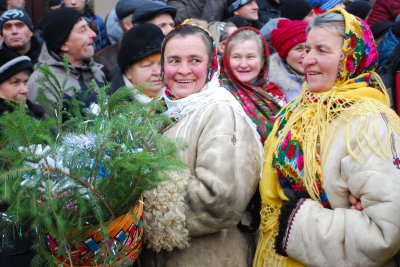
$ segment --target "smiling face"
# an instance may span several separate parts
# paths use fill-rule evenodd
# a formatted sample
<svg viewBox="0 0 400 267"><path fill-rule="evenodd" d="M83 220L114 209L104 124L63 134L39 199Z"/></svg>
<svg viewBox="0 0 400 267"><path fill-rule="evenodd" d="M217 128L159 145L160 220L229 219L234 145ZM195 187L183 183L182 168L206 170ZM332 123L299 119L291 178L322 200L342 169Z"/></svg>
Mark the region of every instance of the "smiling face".
<svg viewBox="0 0 400 267"><path fill-rule="evenodd" d="M251 1L245 5L234 11L233 13L235 16L239 16L250 20L257 21L259 16L258 15L258 8L257 1L255 0L253 0Z"/></svg>
<svg viewBox="0 0 400 267"><path fill-rule="evenodd" d="M192 34L184 37L180 35L177 35L171 38L166 44L164 55L164 75L165 81L168 86L177 99L183 98L192 94L200 92L207 80L208 68L210 60L208 51L205 42L199 34Z"/></svg>
<svg viewBox="0 0 400 267"><path fill-rule="evenodd" d="M133 85L146 85L144 94L150 97L154 97L158 95L164 84L161 80L161 73L160 54L158 53L153 55L152 55L141 60L133 64L126 69L124 73L125 75Z"/></svg>
<svg viewBox="0 0 400 267"><path fill-rule="evenodd" d="M92 57L94 53L94 49L93 45L96 35L90 28L85 20L82 17L74 26L66 42L62 45L60 50L62 54L66 54L70 63L76 66L81 66L84 62Z"/></svg>
<svg viewBox="0 0 400 267"><path fill-rule="evenodd" d="M27 82L29 77L30 72L28 71L21 71L8 79L0 83L0 98L7 100L18 102L16 101L26 101L28 94Z"/></svg>
<svg viewBox="0 0 400 267"><path fill-rule="evenodd" d="M19 20L10 20L5 22L2 29L2 35L5 43L9 48L18 52L21 54L24 54L29 51L31 42L32 33L28 26L23 22Z"/></svg>
<svg viewBox="0 0 400 267"><path fill-rule="evenodd" d="M258 44L255 39L250 39L243 42L235 41L234 42L228 52L229 54L230 67L235 75L240 81L248 83L253 83L257 78L263 66L264 61Z"/></svg>
<svg viewBox="0 0 400 267"><path fill-rule="evenodd" d="M304 67L302 63L305 55L305 42L303 42L296 45L290 49L286 58L286 61L293 69L299 73L304 73Z"/></svg>
<svg viewBox="0 0 400 267"><path fill-rule="evenodd" d="M339 63L342 54L343 38L336 32L319 27L317 27L310 30L307 37L306 46L306 50L307 54L303 61L304 69L309 89L314 92L322 92L330 90L334 85L336 81L338 73Z"/></svg>

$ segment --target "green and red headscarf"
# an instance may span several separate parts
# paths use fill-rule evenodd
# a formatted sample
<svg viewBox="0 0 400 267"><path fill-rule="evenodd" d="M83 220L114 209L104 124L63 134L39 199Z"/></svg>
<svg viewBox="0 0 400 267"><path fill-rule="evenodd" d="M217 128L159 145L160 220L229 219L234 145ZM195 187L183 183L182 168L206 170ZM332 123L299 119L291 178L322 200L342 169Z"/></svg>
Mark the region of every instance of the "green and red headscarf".
<svg viewBox="0 0 400 267"><path fill-rule="evenodd" d="M250 27L241 27L229 37L226 43L226 47L228 47L231 41L239 32L248 30L256 32L262 41L263 45L264 59L264 65L260 72L256 81L252 84L240 81L233 72L230 63L229 54L225 53L222 62L222 70L220 78L221 84L224 87L232 93L242 106L246 113L256 125L262 141L264 142L272 129L275 120L275 116L286 102L285 94L273 83L268 81L269 50L266 40L257 29Z"/></svg>

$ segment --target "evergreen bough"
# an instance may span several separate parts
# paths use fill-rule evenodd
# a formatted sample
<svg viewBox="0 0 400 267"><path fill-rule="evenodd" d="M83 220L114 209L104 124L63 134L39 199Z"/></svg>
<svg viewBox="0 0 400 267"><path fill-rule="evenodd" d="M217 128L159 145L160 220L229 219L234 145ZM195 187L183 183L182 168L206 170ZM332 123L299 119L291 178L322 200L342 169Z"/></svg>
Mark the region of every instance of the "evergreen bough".
<svg viewBox="0 0 400 267"><path fill-rule="evenodd" d="M22 229L21 234L29 232L34 236L34 249L37 253L32 262L32 266L55 265L46 242L47 234L58 242L59 252L68 258L70 254L71 233L87 231L88 229L101 227L103 234L107 236L107 226L109 222L133 209L143 191L155 188L160 182L168 178L168 172L179 171L183 166L177 155L181 147L159 134L162 127L171 122L168 117L161 115L162 107L159 101L154 100L147 104L141 104L134 100L134 93L129 88L121 88L109 97L107 87L97 88L94 81L89 90L96 90L98 102L97 115L83 109L81 102L74 98L66 104L64 97L65 90L74 90L66 87L67 78L61 83L47 66L41 66L42 77L38 80L44 92L51 95L55 102L42 102L46 109L53 109L55 116L37 120L27 115L24 106L11 113L6 113L0 120L1 135L0 154L0 201L9 204L8 210L0 217L0 230L15 225ZM107 263L113 263L112 247L109 247ZM11 237L6 237L7 231L3 230L4 239L10 243ZM68 62L64 59L65 70L68 78ZM84 238L81 234L74 239Z"/></svg>

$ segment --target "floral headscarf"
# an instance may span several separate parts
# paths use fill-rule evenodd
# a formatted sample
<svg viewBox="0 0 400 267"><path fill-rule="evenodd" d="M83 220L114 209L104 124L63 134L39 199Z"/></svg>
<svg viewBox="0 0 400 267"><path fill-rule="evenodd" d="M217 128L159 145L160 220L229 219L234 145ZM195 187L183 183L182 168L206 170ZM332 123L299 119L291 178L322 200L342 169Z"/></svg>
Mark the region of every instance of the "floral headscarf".
<svg viewBox="0 0 400 267"><path fill-rule="evenodd" d="M209 38L210 38L212 45L212 52L209 69L208 71L206 83L212 80L212 78L217 77L218 77L219 71L219 67L217 53L216 43L211 34L206 29L199 25L195 24L180 24L175 27L165 38L163 43L161 51L165 51L165 40L169 40L168 36L178 29L184 27L196 27L204 31ZM168 86L167 84L165 91L166 98L167 97L171 99L175 99L175 97L172 92ZM163 54L162 57L164 56Z"/></svg>
<svg viewBox="0 0 400 267"><path fill-rule="evenodd" d="M279 215L282 201L287 199L283 189L290 189L296 192L306 192L313 200L320 202L326 209L331 207L325 191L322 176L322 169L329 146L331 138L335 132L335 125L331 123L341 117L345 111L347 129L351 129L354 122L364 114L374 112L376 121L384 114L390 127L400 133L400 120L388 106L389 100L380 78L375 72L378 56L371 32L368 26L365 22L341 9L333 9L328 12L342 13L345 21L345 34L337 79L332 89L326 92L314 93L308 89L307 82L303 86L303 93L281 111L265 146L267 159L265 163L263 177L260 184L260 191L263 203L262 210L262 222L260 228L261 235L256 253L255 266L273 265L278 262L284 266L301 266L291 258L282 257L276 254L273 246L275 237L279 228L277 219ZM347 133L346 137L348 153L357 159L357 155L350 142L350 134L356 135L359 141L368 138L361 133ZM321 144L328 145L321 152ZM375 122L365 121L365 124ZM377 153L378 149L372 148Z"/></svg>
<svg viewBox="0 0 400 267"><path fill-rule="evenodd" d="M271 130L275 120L275 116L286 102L284 93L274 84L268 81L269 49L264 37L262 35L257 29L250 27L241 27L232 34L228 39L226 43L227 48L233 37L242 31L249 30L256 32L262 41L264 53L264 65L260 72L256 81L252 84L240 81L233 72L230 65L230 61L228 53L225 53L222 63L222 71L220 80L223 86L230 91L241 104L247 114L257 126L257 128L263 142L264 142Z"/></svg>

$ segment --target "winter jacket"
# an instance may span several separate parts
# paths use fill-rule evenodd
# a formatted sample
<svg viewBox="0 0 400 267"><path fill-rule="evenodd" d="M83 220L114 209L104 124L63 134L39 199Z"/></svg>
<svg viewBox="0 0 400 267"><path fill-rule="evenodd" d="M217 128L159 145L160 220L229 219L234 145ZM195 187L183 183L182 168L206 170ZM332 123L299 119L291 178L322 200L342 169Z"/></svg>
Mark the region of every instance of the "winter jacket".
<svg viewBox="0 0 400 267"><path fill-rule="evenodd" d="M37 37L32 36L31 39L31 44L30 49L25 55L29 57L31 60L32 64L36 64L38 60L39 54L40 56L41 45L37 39L35 38ZM16 52L18 52L10 48L3 42L0 46L3 49L7 49L12 50Z"/></svg>
<svg viewBox="0 0 400 267"><path fill-rule="evenodd" d="M400 13L400 1L396 0L376 0L369 15L367 19L367 24L372 25L379 22L391 21L395 21L395 19Z"/></svg>
<svg viewBox="0 0 400 267"><path fill-rule="evenodd" d="M390 105L397 113L400 117L400 43L393 51L391 55L386 59L385 64L379 65L377 71L385 85L387 91L390 98Z"/></svg>
<svg viewBox="0 0 400 267"><path fill-rule="evenodd" d="M368 126L362 129L365 138L361 141L351 134L349 145L344 137L351 133L360 132L359 123L355 123L351 129L347 129L346 117L344 113L342 121L335 121L338 126L331 142L322 171L324 187L332 209L326 209L318 202L308 199L301 205L292 218L290 231L287 237L287 253L290 257L299 261L308 266L339 266L343 267L352 266L399 266L400 260L400 136L392 131L391 137L384 114L377 119L377 123L372 123L376 120L373 114L361 114L360 118L371 122ZM362 212L350 209L351 204L348 199L350 193L362 201ZM387 141L391 147L388 154L378 156L370 147L378 149L384 145ZM354 153L358 159L348 153L348 146L354 148ZM321 148L321 153L326 145ZM373 142L368 144L366 140Z"/></svg>
<svg viewBox="0 0 400 267"><path fill-rule="evenodd" d="M174 248L170 252L163 249L157 253L147 250L143 253L143 267L169 267L206 266L220 267L233 266L241 267L250 266L253 255L252 245L254 241L249 234L240 232L236 226L245 210L247 205L256 189L260 173L260 166L262 158L261 145L256 129L239 104L230 93L218 85L216 79L210 83L199 93L177 100L165 100L168 109L166 114L177 121L164 132L165 136L173 140L179 140L187 145L181 155L181 159L187 166L188 170L177 175L178 179L168 184L160 185L156 191L145 194L145 222L151 229L147 229L147 234L152 234L159 238L164 231L166 236L172 240L185 240L185 233L189 238L189 244L183 244L182 249ZM174 202L175 198L171 197L171 201L165 201L165 195L176 195L170 192L172 188L180 188L175 192L181 192L182 198ZM170 205L170 209L164 213L159 212L164 209L154 210L148 207L159 206ZM174 216L181 219L181 224L165 224ZM157 231L157 225L164 225L165 229Z"/></svg>
<svg viewBox="0 0 400 267"><path fill-rule="evenodd" d="M387 60L394 50L400 43L400 37L399 37L395 34L394 34L392 30L389 30L378 45L379 63L377 64L382 65L384 65L386 60Z"/></svg>
<svg viewBox="0 0 400 267"><path fill-rule="evenodd" d="M104 74L102 70L102 65L94 62L93 59L88 60L87 64L80 67L76 67L69 64L69 76L67 77L63 62L61 57L48 50L46 45L43 45L39 59L35 69L28 81L29 94L28 98L32 101L35 101L39 94L39 91L41 86L38 80L42 75L39 67L46 63L57 78L59 83L62 84L66 78L67 78L64 95L66 98L70 98L75 95L80 100L84 102L86 107L91 105L89 104L96 102L96 97L94 91L85 98L83 96L88 88L91 81L94 80L98 86L103 86L106 82ZM56 102L49 92L45 92L45 96L48 101ZM43 107L48 115L54 115L54 111L44 105ZM44 83L48 85L48 81Z"/></svg>
<svg viewBox="0 0 400 267"><path fill-rule="evenodd" d="M304 81L304 75L301 79L295 75L288 72L284 63L277 53L274 53L270 58L269 66L269 70L268 77L269 81L274 83L284 92L286 96L287 102L289 102L299 95L301 92Z"/></svg>
<svg viewBox="0 0 400 267"><path fill-rule="evenodd" d="M196 18L208 21L208 22L215 21L222 21L224 17L224 13L226 9L227 0L198 0L200 1L192 0L164 0L167 4L176 8L177 9L177 13L174 21L178 24L184 20L188 18Z"/></svg>

